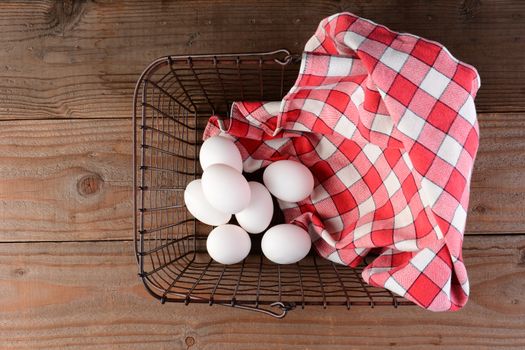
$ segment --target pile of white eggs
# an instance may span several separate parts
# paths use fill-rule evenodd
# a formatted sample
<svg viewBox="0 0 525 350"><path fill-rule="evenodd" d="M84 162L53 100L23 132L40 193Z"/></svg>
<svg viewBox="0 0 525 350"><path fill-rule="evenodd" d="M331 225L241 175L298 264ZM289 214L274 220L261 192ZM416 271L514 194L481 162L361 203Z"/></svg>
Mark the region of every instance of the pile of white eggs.
<svg viewBox="0 0 525 350"><path fill-rule="evenodd" d="M283 160L272 163L263 171L263 184L246 180L242 173L243 167L241 155L236 145L229 137L214 136L207 139L202 145L199 156L203 172L202 179L195 179L187 185L184 194L184 201L189 212L199 221L215 227L210 233L206 242L207 251L214 260L222 264L235 264L246 258L251 249L250 234L259 234L265 231L261 243L262 252L272 262L280 264L291 264L303 259L308 253L311 247L310 235L304 229L292 224L280 224L267 229L272 220L274 209L271 194L283 202L298 202L310 196L314 185L313 177L308 168L301 163L289 160ZM231 220L233 214L239 226L227 223Z"/></svg>

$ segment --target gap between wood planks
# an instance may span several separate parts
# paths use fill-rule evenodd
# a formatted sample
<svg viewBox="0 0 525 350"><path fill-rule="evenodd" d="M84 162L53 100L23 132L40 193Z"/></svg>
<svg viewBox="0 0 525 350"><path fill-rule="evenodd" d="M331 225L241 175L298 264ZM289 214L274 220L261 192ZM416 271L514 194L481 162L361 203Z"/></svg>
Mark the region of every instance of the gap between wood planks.
<svg viewBox="0 0 525 350"><path fill-rule="evenodd" d="M95 121L98 120L102 121L109 120L127 120L132 121L132 117L120 116L108 118L100 117L47 117L22 119L18 118L10 119L0 119L0 125L5 122L13 122L24 121L28 122L35 121L82 121L91 120ZM491 114L506 114L510 115L519 114L525 114L525 110L518 110L514 111L502 111L480 112L479 111L478 116L482 115Z"/></svg>
<svg viewBox="0 0 525 350"><path fill-rule="evenodd" d="M29 243L33 244L60 243L90 243L113 242L126 242L133 243L135 239L129 238L131 239L106 239L78 240L45 240L33 241L29 240L11 241L0 241L0 244L4 245L7 244L25 244ZM476 239L482 237L486 237L487 239L491 237L502 237L506 236L520 238L525 238L525 233L491 233L483 234L469 233L471 234L465 235L465 239Z"/></svg>

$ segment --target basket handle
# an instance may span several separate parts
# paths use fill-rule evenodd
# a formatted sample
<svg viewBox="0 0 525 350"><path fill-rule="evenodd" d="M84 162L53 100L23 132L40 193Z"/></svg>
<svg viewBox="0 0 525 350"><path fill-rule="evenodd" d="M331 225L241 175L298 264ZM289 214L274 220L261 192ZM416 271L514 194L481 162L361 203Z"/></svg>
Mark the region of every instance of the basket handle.
<svg viewBox="0 0 525 350"><path fill-rule="evenodd" d="M248 306L240 304L236 304L235 302L228 304L225 303L220 305L232 307L251 311L258 312L280 319L284 318L287 315L288 311L295 309L295 303L279 302L281 301L270 304L270 307L278 307L280 310L280 312L276 312L270 309L261 308L257 306L256 307L252 306Z"/></svg>

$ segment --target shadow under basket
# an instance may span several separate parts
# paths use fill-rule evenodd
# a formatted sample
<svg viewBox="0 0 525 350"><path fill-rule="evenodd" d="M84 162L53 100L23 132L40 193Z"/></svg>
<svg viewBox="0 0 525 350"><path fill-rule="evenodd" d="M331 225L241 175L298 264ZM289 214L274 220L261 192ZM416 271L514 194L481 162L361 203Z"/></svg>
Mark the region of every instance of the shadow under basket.
<svg viewBox="0 0 525 350"><path fill-rule="evenodd" d="M333 263L318 257L313 253L296 264L278 265L267 260L260 252L258 235L251 236L254 243L250 255L241 263L226 266L214 262L206 252L205 241L212 228L195 220L184 206L183 195L186 185L202 173L198 160L203 131L209 117L213 114L229 117L232 101L279 101L296 81L300 61L285 49L272 52L249 54L170 56L160 58L151 63L140 76L135 90L133 119L134 201L134 225L135 247L140 276L150 294L164 302L217 304L261 312L279 318L295 307L339 305L350 309L355 306L397 306L411 303L394 295L387 290L366 285L361 277L362 268L351 268Z"/></svg>

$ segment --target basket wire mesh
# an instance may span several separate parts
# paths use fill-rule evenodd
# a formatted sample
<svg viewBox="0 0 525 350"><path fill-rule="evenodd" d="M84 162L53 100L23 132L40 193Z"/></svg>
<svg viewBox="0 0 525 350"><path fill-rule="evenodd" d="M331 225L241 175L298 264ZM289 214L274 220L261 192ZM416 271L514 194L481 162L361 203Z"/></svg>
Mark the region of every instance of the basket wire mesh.
<svg viewBox="0 0 525 350"><path fill-rule="evenodd" d="M340 305L349 309L353 306L399 305L409 303L386 290L367 286L361 278L362 267L352 268L335 264L312 254L298 263L289 265L275 265L262 255L256 237L250 254L242 263L226 266L214 262L205 251L205 239L212 228L195 220L184 206L183 193L187 184L201 174L198 156L204 128L210 115L215 114L228 117L232 101L244 100L276 101L281 99L296 80L300 62L285 49L264 53L216 55L170 56L157 59L146 68L137 82L134 97L133 134L134 184L134 222L135 248L140 277L149 293L163 302L204 303L225 305L262 312L275 317L284 317L288 311L298 306L315 305L323 306Z"/></svg>

